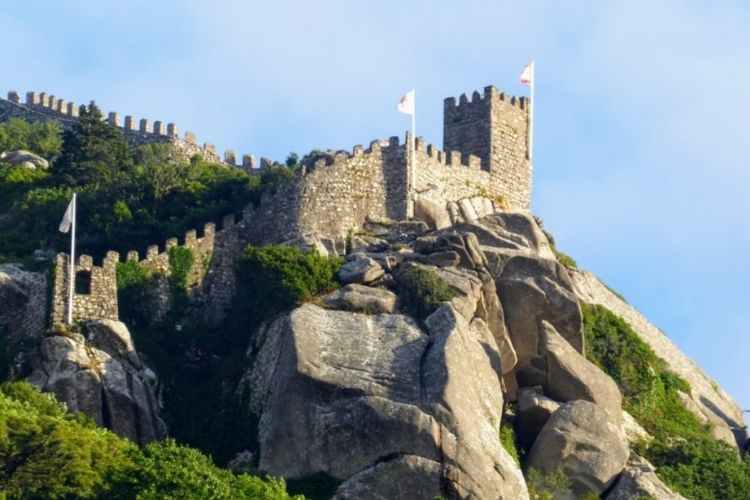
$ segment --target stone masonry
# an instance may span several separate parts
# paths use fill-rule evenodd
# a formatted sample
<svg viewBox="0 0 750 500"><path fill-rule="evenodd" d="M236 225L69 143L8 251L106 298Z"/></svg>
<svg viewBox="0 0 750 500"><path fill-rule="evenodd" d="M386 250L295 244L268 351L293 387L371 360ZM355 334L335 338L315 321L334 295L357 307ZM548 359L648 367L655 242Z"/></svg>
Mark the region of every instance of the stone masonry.
<svg viewBox="0 0 750 500"><path fill-rule="evenodd" d="M219 156L212 143L197 144L195 134L186 131L183 137L179 137L179 127L173 123L166 123L157 120L152 123L147 119L137 119L129 115L121 122L120 113L110 112L105 115L106 120L120 129L129 143L134 146L153 143L172 143L181 157L187 160L197 153L207 160L226 163L234 167L236 161L234 151L227 151L223 158ZM6 99L0 98L0 122L15 118L22 118L32 122L55 120L65 128L71 128L78 120L80 106L46 93L28 92L24 103L16 91L9 91ZM246 154L242 159L247 165L254 164L254 158Z"/></svg>
<svg viewBox="0 0 750 500"><path fill-rule="evenodd" d="M118 319L118 308L116 274L116 265L119 259L119 253L110 251L106 256L101 266L95 266L92 257L87 255L80 255L74 267L76 286L80 283L85 285L86 290L76 289L73 295L73 319ZM68 255L60 253L55 258L55 276L52 312L52 324L58 324L63 323L67 317L70 273L70 260Z"/></svg>
<svg viewBox="0 0 750 500"><path fill-rule="evenodd" d="M169 249L182 244L194 251L195 261L188 280L190 298L205 305L209 322L219 321L228 308L235 289L233 263L248 243L257 245L324 238L344 238L352 230L361 229L367 215L401 220L407 218L414 198L425 199L444 209L464 199L481 197L491 200L496 209L529 211L531 195L531 165L527 155L528 99L511 97L491 86L482 93L474 92L471 100L464 94L459 99L447 98L444 104L444 152L418 138L415 142L416 165L412 168L411 135L401 144L398 137L391 137L387 143L373 140L369 147L355 146L351 152L342 151L326 153L320 158L301 166L295 179L280 185L274 193L266 193L258 205L246 207L240 220L227 216L219 230L212 224L206 224L200 236L196 230L188 231L183 240L170 239L161 247L151 246L142 261L138 252L129 252L127 259L136 260L156 278L150 294L152 310L157 318L168 310ZM9 92L7 100L0 99L0 121L19 116L32 120L55 119L68 126L76 122L78 107L46 94L28 93L24 105L16 92ZM214 146L197 147L192 133L180 139L175 125L133 119L127 115L121 127L118 113L109 113L107 121L121 128L131 143L170 142L187 153L195 152L216 160ZM115 272L91 271L92 295L87 297L76 295L75 316L117 319L116 284L97 284L100 278ZM64 272L56 278L54 322L64 318L65 286L60 285L66 279ZM243 155L243 168L254 173L261 172L251 155ZM235 152L227 151L224 156L225 164L236 165ZM90 262L82 256L78 266L85 266ZM99 293L110 293L113 297L106 301ZM103 302L116 305L106 309Z"/></svg>

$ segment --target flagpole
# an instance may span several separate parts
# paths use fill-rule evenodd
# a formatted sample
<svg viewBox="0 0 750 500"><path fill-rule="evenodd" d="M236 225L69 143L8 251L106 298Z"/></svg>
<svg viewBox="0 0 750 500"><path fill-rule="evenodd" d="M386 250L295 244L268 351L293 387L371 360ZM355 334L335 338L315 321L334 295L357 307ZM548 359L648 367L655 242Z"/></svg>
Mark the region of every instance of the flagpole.
<svg viewBox="0 0 750 500"><path fill-rule="evenodd" d="M528 143L528 149L529 159L530 163L533 163L533 134L534 112L535 96L534 98L535 76L535 61L532 61L531 66L532 71L531 71L530 94L529 122L529 128L528 132L529 136Z"/></svg>
<svg viewBox="0 0 750 500"><path fill-rule="evenodd" d="M414 90L414 111L412 114L412 136L411 153L412 175L412 206L410 216L414 216L415 210L415 205L417 196L416 173L416 93Z"/></svg>
<svg viewBox="0 0 750 500"><path fill-rule="evenodd" d="M76 223L76 214L77 208L76 193L73 193L72 206L72 213L71 246L70 260L69 281L67 321L68 325L72 325L74 292L75 272L75 245Z"/></svg>

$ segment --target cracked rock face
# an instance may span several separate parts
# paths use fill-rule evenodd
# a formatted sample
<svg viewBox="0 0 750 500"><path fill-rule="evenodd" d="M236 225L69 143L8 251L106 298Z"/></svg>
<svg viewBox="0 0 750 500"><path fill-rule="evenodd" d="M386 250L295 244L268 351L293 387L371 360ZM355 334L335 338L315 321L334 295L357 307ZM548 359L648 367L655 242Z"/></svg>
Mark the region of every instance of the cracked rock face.
<svg viewBox="0 0 750 500"><path fill-rule="evenodd" d="M0 329L8 338L10 346L24 339L35 339L42 336L45 328L45 315L47 300L47 279L43 274L26 271L22 267L15 264L1 264L0 269Z"/></svg>
<svg viewBox="0 0 750 500"><path fill-rule="evenodd" d="M53 392L58 400L67 404L70 411L81 411L101 426L107 427L119 435L142 445L166 437L166 426L159 416L156 394L157 382L154 373L143 364L133 348L133 342L125 325L117 321L100 320L91 322L84 326L88 339L78 336L49 336L42 341L36 354L29 359L33 370L27 381L46 391Z"/></svg>
<svg viewBox="0 0 750 500"><path fill-rule="evenodd" d="M550 417L539 434L528 456L527 465L546 473L551 473L559 468L572 482L574 493L581 495L590 491L600 494L604 491L615 481L625 465L629 455L629 448L620 428L619 422L613 422L611 413L599 405L583 400L576 400L564 404Z"/></svg>
<svg viewBox="0 0 750 500"><path fill-rule="evenodd" d="M684 500L684 497L674 492L669 488L657 477L654 467L646 460L631 451L630 457L625 468L614 486L609 492L606 497L607 500L626 500L636 498L653 498L661 500Z"/></svg>
<svg viewBox="0 0 750 500"><path fill-rule="evenodd" d="M509 333L517 354L519 368L530 364L531 358L537 355L539 348L540 331L542 321L546 321L577 351L582 353L584 344L582 314L569 276L564 266L555 261L535 257L517 256L511 258L505 265L497 281L498 294L501 300Z"/></svg>
<svg viewBox="0 0 750 500"><path fill-rule="evenodd" d="M260 469L274 475L300 477L323 471L343 481L336 498L432 498L440 493L476 498L528 498L522 475L496 437L503 406L499 355L494 338L482 321L470 322L450 304L445 304L427 320L428 332L423 331L411 318L397 314L365 315L351 312L326 310L307 304L280 318L262 330L255 362L244 380L251 390L253 410L259 413Z"/></svg>

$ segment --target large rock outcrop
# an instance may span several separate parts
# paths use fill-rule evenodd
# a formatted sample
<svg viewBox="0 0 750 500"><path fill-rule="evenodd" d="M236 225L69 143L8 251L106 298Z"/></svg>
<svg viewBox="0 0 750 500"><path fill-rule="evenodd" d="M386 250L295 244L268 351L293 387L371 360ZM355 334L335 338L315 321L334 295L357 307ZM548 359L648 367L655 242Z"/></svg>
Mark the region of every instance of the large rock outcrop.
<svg viewBox="0 0 750 500"><path fill-rule="evenodd" d="M481 321L473 326L453 305L445 305L427 320L429 336L409 317L397 314L370 315L325 309L306 304L266 326L259 333L253 355L255 361L243 384L250 389L252 409L259 414L260 470L288 477L302 477L322 471L344 481L337 494L338 498L432 498L440 492L474 498L526 498L526 489L522 475L496 437L502 409L502 389L500 381L500 358L494 338Z"/></svg>
<svg viewBox="0 0 750 500"><path fill-rule="evenodd" d="M12 151L0 152L0 163L4 163L14 165L21 165L24 167L32 170L38 168L45 170L49 168L49 162L44 158L26 150L16 150Z"/></svg>
<svg viewBox="0 0 750 500"><path fill-rule="evenodd" d="M651 498L661 500L684 500L684 497L674 492L668 487L657 477L654 467L646 460L632 452L626 466L616 483L608 493L606 497L607 500L628 500L636 498Z"/></svg>
<svg viewBox="0 0 750 500"><path fill-rule="evenodd" d="M616 383L598 367L589 361L569 344L554 328L550 323L543 321L540 329L541 335L539 350L543 361L537 364L544 367L544 377L541 383L545 395L555 400L565 402L580 399L596 403L609 411L614 421L620 422L622 415L621 407L622 403L622 397Z"/></svg>
<svg viewBox="0 0 750 500"><path fill-rule="evenodd" d="M37 352L28 359L33 370L27 380L43 390L51 392L72 411L81 411L94 420L97 424L108 428L120 435L141 444L166 437L166 426L158 415L157 382L155 374L144 365L135 351L130 334L124 324L110 320L99 320L84 324L84 334L53 335L45 338L41 343Z"/></svg>
<svg viewBox="0 0 750 500"><path fill-rule="evenodd" d="M505 265L497 281L498 294L501 300L510 337L517 354L519 368L528 365L539 349L540 329L543 321L549 322L569 344L578 352L584 352L583 327L581 310L566 268L555 261L535 257L517 256L511 258Z"/></svg>
<svg viewBox="0 0 750 500"><path fill-rule="evenodd" d="M0 332L4 332L11 346L25 339L30 340L41 338L45 328L45 316L47 308L47 279L44 274L26 271L23 267L15 264L1 264L0 269Z"/></svg>
<svg viewBox="0 0 750 500"><path fill-rule="evenodd" d="M629 455L629 448L618 423L612 421L612 414L597 404L582 400L576 400L564 404L551 416L540 432L528 456L527 466L538 469L544 473L550 473L560 469L572 482L574 493L580 495L590 491L601 494L615 481L625 465Z"/></svg>

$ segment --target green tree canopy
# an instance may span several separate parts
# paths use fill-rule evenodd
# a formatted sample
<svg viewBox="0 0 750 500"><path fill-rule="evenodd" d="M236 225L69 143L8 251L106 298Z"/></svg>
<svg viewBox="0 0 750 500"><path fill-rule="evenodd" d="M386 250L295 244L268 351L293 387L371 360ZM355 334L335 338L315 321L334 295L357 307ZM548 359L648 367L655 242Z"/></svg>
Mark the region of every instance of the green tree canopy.
<svg viewBox="0 0 750 500"><path fill-rule="evenodd" d="M72 187L83 186L97 188L115 183L132 168L133 163L128 146L121 131L116 127L105 121L101 112L93 101L87 106L81 106L78 120L75 126L63 134L63 154L52 170L65 184Z"/></svg>

